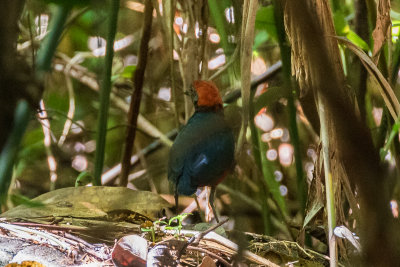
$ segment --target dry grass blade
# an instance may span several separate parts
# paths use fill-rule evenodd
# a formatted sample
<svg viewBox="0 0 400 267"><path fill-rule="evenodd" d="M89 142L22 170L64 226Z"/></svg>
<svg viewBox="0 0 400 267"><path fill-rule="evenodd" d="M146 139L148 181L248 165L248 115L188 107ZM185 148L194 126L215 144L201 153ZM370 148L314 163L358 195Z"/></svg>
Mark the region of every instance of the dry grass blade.
<svg viewBox="0 0 400 267"><path fill-rule="evenodd" d="M361 49L347 39L343 37L335 37L338 41L345 45L349 49L357 56L358 56L361 61L371 76L374 81L379 85L378 88L387 106L390 113L396 121L400 113L400 104L393 90L388 82L384 77L370 57Z"/></svg>
<svg viewBox="0 0 400 267"><path fill-rule="evenodd" d="M330 37L331 33L322 26L315 22L315 12L310 6L305 6L302 2L294 0L286 0L288 14L292 26L296 26L303 45L303 49L306 53L308 64L313 65L311 77L316 91L320 93L329 114L328 128L333 132L329 133L331 141L335 142L335 157L331 154L331 160L337 160L337 164L343 164L346 173L357 187L360 198L360 208L362 216L360 222L360 237L362 242L364 266L395 266L399 259L397 243L398 227L394 222L388 207L390 199L386 189L386 179L379 161L379 155L373 144L369 130L356 114L352 104L348 98L345 85L341 82L341 75L337 76L337 70L330 53L328 44L336 40Z"/></svg>
<svg viewBox="0 0 400 267"><path fill-rule="evenodd" d="M286 31L292 46L292 73L294 73L299 83L301 97L305 97L309 94L314 94L314 97L318 98L318 106L319 120L321 129L320 138L323 148L324 167L326 194L325 208L327 213L327 226L331 266L337 265L337 247L335 238L333 238L333 229L337 223L344 222L344 217L341 212L342 194L341 180L346 180L349 178L338 171L341 163L334 151L338 151L340 147L336 130L335 119L335 114L326 107L328 98L322 98L321 91L323 90L342 99L344 102L348 103L348 99L344 84L345 79L343 71L340 53L336 40L327 37L327 35L335 35L335 30L332 15L328 1L322 0L304 1L303 6L299 8L297 2L292 0L287 0L285 7L285 23ZM308 18L301 19L305 14L301 14L302 10L308 13L313 17L314 21L309 21ZM330 59L325 61L322 54ZM328 77L332 78L329 82ZM334 84L336 86L328 86Z"/></svg>
<svg viewBox="0 0 400 267"><path fill-rule="evenodd" d="M250 102L251 76L251 69L252 51L254 36L255 26L255 22L258 4L258 1L245 0L243 10L243 19L241 33L241 45L240 50L241 64L241 76L242 82L241 86L243 109L243 118L241 132L238 140L236 153L239 154L244 143L249 118L250 118L249 106Z"/></svg>

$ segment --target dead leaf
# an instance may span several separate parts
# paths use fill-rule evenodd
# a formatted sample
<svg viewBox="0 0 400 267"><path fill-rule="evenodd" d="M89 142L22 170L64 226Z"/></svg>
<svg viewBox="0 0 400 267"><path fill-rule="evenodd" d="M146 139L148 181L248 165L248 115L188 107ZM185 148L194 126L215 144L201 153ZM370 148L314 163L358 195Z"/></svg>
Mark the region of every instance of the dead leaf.
<svg viewBox="0 0 400 267"><path fill-rule="evenodd" d="M120 214L128 214L151 219L156 218L159 211L166 207L170 207L169 203L158 195L147 191L135 191L122 187L92 186L94 187L75 187L59 189L46 193L35 198L33 200L45 204L39 207L28 207L24 205L20 205L2 214L1 217L9 219L20 218L60 217L77 218L94 218L107 220L111 220Z"/></svg>
<svg viewBox="0 0 400 267"><path fill-rule="evenodd" d="M292 72L299 84L300 92L300 97L304 97L310 89L314 91L318 88L318 82L317 80L320 66L316 66L310 60L309 52L313 52L308 50L307 40L304 37L304 29L300 27L297 19L298 13L297 9L292 7L291 1L283 1L286 2L284 15L286 33L291 44L292 64ZM332 13L331 9L329 5L329 1L318 0L316 1L304 1L304 5L306 6L316 23L321 29L324 35L326 50L334 65L332 68L340 84L344 84L345 78L343 74L343 71L339 48L336 42L328 37L330 35L335 35L335 30L333 22ZM337 90L345 90L341 88L337 88Z"/></svg>
<svg viewBox="0 0 400 267"><path fill-rule="evenodd" d="M148 247L147 240L137 235L129 235L120 239L115 246L112 253L112 259L114 264L118 267L128 267L130 266L145 267L147 259Z"/></svg>
<svg viewBox="0 0 400 267"><path fill-rule="evenodd" d="M377 14L376 25L374 30L372 34L374 42L373 55L373 61L376 65L378 63L380 51L382 47L385 42L388 35L388 31L389 31L391 27L390 10L390 1L388 0L379 0L377 4Z"/></svg>
<svg viewBox="0 0 400 267"><path fill-rule="evenodd" d="M35 261L24 261L20 264L16 263L11 263L6 265L6 267L43 267L45 266L40 263Z"/></svg>
<svg viewBox="0 0 400 267"><path fill-rule="evenodd" d="M216 267L216 265L214 261L211 257L207 256L205 256L202 261L200 265L198 266L201 267Z"/></svg>
<svg viewBox="0 0 400 267"><path fill-rule="evenodd" d="M340 238L346 239L356 248L358 252L361 252L361 246L358 240L359 239L357 235L356 237L355 233L352 233L346 226L342 225L342 226L335 227L334 231L334 235Z"/></svg>
<svg viewBox="0 0 400 267"><path fill-rule="evenodd" d="M180 258L182 250L187 244L187 242L183 240L171 239L170 240L164 241L159 243L149 250L147 257L147 266L151 267L162 266L169 267L182 266L177 264L177 258L173 256L173 254Z"/></svg>

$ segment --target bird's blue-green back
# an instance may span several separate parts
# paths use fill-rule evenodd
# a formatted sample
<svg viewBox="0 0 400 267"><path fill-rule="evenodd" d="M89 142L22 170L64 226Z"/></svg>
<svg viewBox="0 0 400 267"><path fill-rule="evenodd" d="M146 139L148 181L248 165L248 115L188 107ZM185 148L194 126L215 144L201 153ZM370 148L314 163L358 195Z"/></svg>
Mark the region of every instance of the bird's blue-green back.
<svg viewBox="0 0 400 267"><path fill-rule="evenodd" d="M223 111L216 112L212 111L208 112L195 112L186 125L179 133L171 149L170 154L168 170L168 178L176 187L178 194L189 195L194 194L198 187L207 185L210 186L215 185L220 181L224 174L232 168L234 163L234 137L232 131L228 126L224 120Z"/></svg>

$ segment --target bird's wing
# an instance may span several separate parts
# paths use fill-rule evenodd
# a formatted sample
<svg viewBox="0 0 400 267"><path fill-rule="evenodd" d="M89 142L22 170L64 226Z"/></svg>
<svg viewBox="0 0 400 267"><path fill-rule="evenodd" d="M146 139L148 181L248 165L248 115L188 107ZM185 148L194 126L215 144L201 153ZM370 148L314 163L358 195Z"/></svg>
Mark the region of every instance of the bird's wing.
<svg viewBox="0 0 400 267"><path fill-rule="evenodd" d="M201 186L218 184L224 173L232 168L234 160L234 138L232 132L228 129L224 129L226 130L215 133L200 143L193 154L193 158L188 157L187 168L185 171L186 176L189 176L193 186L197 187Z"/></svg>

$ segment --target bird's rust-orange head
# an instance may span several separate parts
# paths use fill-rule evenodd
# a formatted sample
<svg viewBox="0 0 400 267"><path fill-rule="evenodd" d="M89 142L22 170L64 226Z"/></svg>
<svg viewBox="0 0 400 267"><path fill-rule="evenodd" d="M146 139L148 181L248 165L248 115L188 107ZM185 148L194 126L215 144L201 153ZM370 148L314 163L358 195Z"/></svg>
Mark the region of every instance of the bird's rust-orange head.
<svg viewBox="0 0 400 267"><path fill-rule="evenodd" d="M197 96L196 107L202 109L209 109L218 110L222 109L223 105L222 99L220 95L219 91L217 87L212 81L207 81L200 80L192 82L195 90L196 90Z"/></svg>

